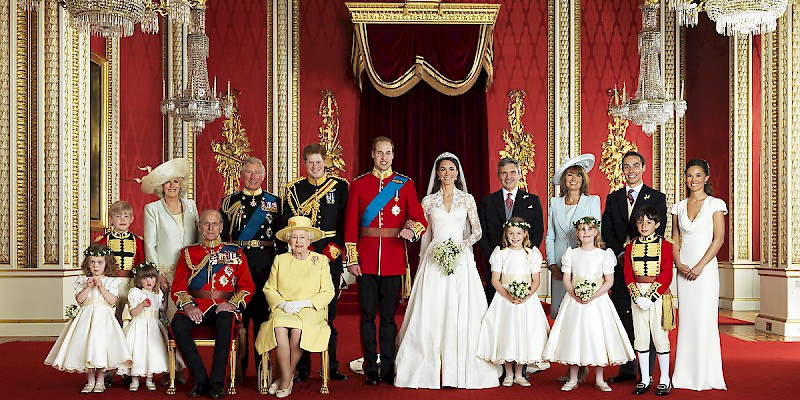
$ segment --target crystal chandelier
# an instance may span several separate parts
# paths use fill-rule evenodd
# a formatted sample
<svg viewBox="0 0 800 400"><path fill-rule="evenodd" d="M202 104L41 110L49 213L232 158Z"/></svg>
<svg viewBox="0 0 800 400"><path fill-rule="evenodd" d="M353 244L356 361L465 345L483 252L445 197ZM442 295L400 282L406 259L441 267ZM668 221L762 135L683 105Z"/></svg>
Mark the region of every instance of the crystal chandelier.
<svg viewBox="0 0 800 400"><path fill-rule="evenodd" d="M81 29L86 29L92 34L108 38L119 37L127 37L133 35L135 24L139 23L143 33L155 33L159 32L158 16L169 16L171 21L183 25L188 24L190 5L199 3L203 3L207 0L53 0L64 7L72 18L75 26ZM17 0L18 7L25 9L36 9L44 0Z"/></svg>
<svg viewBox="0 0 800 400"><path fill-rule="evenodd" d="M620 92L615 88L616 95L610 107L611 114L615 117L623 119L629 119L632 123L642 126L643 131L650 137L655 131L656 126L663 124L676 113L678 118L682 118L685 113L687 106L683 98L683 86L682 84L679 99L669 99L665 97L663 80L661 72L661 59L662 37L658 27L659 17L658 12L659 6L657 1L646 1L641 4L643 29L638 35L638 46L640 57L640 70L635 98L631 98L627 95L625 85Z"/></svg>
<svg viewBox="0 0 800 400"><path fill-rule="evenodd" d="M716 23L716 29L718 33L726 36L739 35L751 35L771 32L776 29L776 21L786 10L789 0L669 0L669 8L678 13L678 21L681 26L696 26L698 22L698 16L699 12L705 11L710 19Z"/></svg>
<svg viewBox="0 0 800 400"><path fill-rule="evenodd" d="M192 33L187 35L188 80L188 87L184 87L181 94L161 102L161 112L189 123L190 126L195 133L201 133L206 124L220 117L224 111L227 118L232 114L232 103L230 99L230 85L228 81L228 90L223 99L217 98L216 83L215 79L213 91L209 84L207 65L207 59L209 52L209 39L205 32L205 5L191 8L192 28ZM181 90L177 86L175 92Z"/></svg>

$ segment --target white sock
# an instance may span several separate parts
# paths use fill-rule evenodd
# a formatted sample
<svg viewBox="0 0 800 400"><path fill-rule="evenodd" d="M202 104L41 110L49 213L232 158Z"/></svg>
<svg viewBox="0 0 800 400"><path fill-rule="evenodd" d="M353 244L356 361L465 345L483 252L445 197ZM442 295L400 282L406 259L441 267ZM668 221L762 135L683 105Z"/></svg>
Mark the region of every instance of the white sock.
<svg viewBox="0 0 800 400"><path fill-rule="evenodd" d="M660 373L661 373L659 382L660 384L669 385L670 383L669 369L670 367L670 353L665 353L663 354L657 354L657 358L659 366Z"/></svg>
<svg viewBox="0 0 800 400"><path fill-rule="evenodd" d="M637 352L641 377L641 383L648 385L650 380L649 371L649 356L650 356L649 352Z"/></svg>
<svg viewBox="0 0 800 400"><path fill-rule="evenodd" d="M131 382L130 386L133 387L138 387L139 385L139 377L135 376L131 376Z"/></svg>
<svg viewBox="0 0 800 400"><path fill-rule="evenodd" d="M146 378L146 385L152 385L153 383L153 377L152 375L148 375ZM137 378L136 378L137 380L139 379Z"/></svg>
<svg viewBox="0 0 800 400"><path fill-rule="evenodd" d="M92 368L87 374L87 384L90 385L94 386L96 382L95 376L95 372Z"/></svg>

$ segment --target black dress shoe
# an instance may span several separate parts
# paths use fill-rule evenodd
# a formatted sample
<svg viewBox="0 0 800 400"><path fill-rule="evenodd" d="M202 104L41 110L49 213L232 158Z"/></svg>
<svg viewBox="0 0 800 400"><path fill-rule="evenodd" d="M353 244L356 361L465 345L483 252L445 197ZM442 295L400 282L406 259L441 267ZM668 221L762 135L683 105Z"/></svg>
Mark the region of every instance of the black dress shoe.
<svg viewBox="0 0 800 400"><path fill-rule="evenodd" d="M645 392L650 391L649 390L651 386L650 384L645 385L644 383L638 383L635 388L633 392L633 394L638 395L644 394Z"/></svg>
<svg viewBox="0 0 800 400"><path fill-rule="evenodd" d="M341 381L348 380L348 377L337 369L333 369L329 371L329 379L332 380L337 381Z"/></svg>
<svg viewBox="0 0 800 400"><path fill-rule="evenodd" d="M662 384L657 385L656 388L656 392L655 392L657 396L664 396L669 395L670 392L672 388L672 386L671 381L668 385Z"/></svg>
<svg viewBox="0 0 800 400"><path fill-rule="evenodd" d="M309 380L310 376L310 370L306 370L304 369L302 370L298 369L294 380L297 382L305 382Z"/></svg>
<svg viewBox="0 0 800 400"><path fill-rule="evenodd" d="M394 385L395 375L393 374L385 374L380 377L380 379L381 381L387 383L391 385Z"/></svg>
<svg viewBox="0 0 800 400"><path fill-rule="evenodd" d="M130 386L131 382L132 382L132 378L131 376L126 374L122 376L122 385L125 386Z"/></svg>
<svg viewBox="0 0 800 400"><path fill-rule="evenodd" d="M112 375L105 375L104 378L104 385L106 389L107 389L113 386L115 382L114 381L114 376Z"/></svg>
<svg viewBox="0 0 800 400"><path fill-rule="evenodd" d="M219 383L212 383L209 392L210 397L213 399L220 399L224 397L226 393L226 391L223 385Z"/></svg>
<svg viewBox="0 0 800 400"><path fill-rule="evenodd" d="M207 394L209 390L207 384L199 383L195 383L191 390L189 392L187 397L194 398L203 396Z"/></svg>
<svg viewBox="0 0 800 400"><path fill-rule="evenodd" d="M365 377L365 384L375 386L373 385L377 385L380 383L380 379L377 373L367 373Z"/></svg>
<svg viewBox="0 0 800 400"><path fill-rule="evenodd" d="M607 378L607 382L612 383L618 383L623 382L632 381L636 380L636 375L627 373L619 373L619 374L615 376L608 379Z"/></svg>

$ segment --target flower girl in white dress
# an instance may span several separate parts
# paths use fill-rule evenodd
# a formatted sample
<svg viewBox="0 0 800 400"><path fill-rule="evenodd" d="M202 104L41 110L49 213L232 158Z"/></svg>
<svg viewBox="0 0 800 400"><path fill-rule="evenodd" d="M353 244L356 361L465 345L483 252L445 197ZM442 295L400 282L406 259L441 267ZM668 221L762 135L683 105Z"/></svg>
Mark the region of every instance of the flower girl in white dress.
<svg viewBox="0 0 800 400"><path fill-rule="evenodd" d="M46 358L44 363L62 371L87 373L88 381L81 391L83 393L100 393L105 391L104 380L104 371L129 366L131 362L131 354L121 328L115 318L114 305L117 300L120 280L105 275L119 269L109 247L94 244L84 251L85 258L81 265L84 275L79 277L73 286L76 293L76 301L81 305L77 315L67 324Z"/></svg>
<svg viewBox="0 0 800 400"><path fill-rule="evenodd" d="M132 368L119 368L118 375L130 375L132 379L129 390L137 391L139 387L139 377L146 377L145 387L152 391L158 389L153 381L153 374L168 372L168 356L166 344L167 332L160 320L160 313L165 311L166 303L164 293L160 289L158 283L159 273L154 263L146 261L135 267L134 287L129 290L128 299L130 311L133 318L124 329L125 336L132 353L133 363Z"/></svg>
<svg viewBox="0 0 800 400"><path fill-rule="evenodd" d="M492 284L497 291L482 321L477 353L478 357L496 364L505 364L505 377L501 385L511 387L513 383L527 387L531 384L522 374L523 365L529 365L536 369L541 370L549 367L549 363L543 360L543 351L546 344L549 331L549 323L536 293L540 283L542 256L536 247L531 248L528 233L530 226L525 220L519 217L512 217L504 226L503 248L496 247L490 258L492 274ZM517 364L512 374L512 364Z"/></svg>
<svg viewBox="0 0 800 400"><path fill-rule="evenodd" d="M600 221L588 215L576 221L575 225L580 247L566 250L562 258L563 281L568 295L561 304L544 352L544 357L549 361L570 365L569 379L562 387L562 391L572 391L578 384L578 370L580 366L595 366L595 388L605 392L612 391L603 378L603 370L605 366L622 364L635 359L635 355L627 335L613 304L607 293L613 284L616 257L610 249L604 250L599 234Z"/></svg>

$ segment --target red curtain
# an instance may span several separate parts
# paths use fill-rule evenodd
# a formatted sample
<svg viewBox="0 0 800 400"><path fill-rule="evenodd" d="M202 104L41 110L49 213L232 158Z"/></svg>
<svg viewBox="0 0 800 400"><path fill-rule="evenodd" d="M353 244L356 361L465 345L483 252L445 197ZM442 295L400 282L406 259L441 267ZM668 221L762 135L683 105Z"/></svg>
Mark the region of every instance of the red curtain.
<svg viewBox="0 0 800 400"><path fill-rule="evenodd" d="M414 65L416 58L420 57L447 78L460 81L466 79L472 66L477 49L480 29L480 25L419 25L377 24L367 26L370 54L375 70L383 81L389 82L399 78Z"/></svg>

